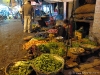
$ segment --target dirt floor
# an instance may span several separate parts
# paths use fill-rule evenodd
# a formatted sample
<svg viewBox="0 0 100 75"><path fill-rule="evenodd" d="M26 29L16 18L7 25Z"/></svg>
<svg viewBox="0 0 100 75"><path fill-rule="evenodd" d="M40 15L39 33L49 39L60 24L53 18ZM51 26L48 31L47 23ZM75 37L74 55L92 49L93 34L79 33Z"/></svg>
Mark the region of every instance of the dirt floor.
<svg viewBox="0 0 100 75"><path fill-rule="evenodd" d="M23 43L24 43L26 42L22 39L25 37L29 35L34 35L32 33L28 34L30 33L23 33L23 26L20 21L20 19L16 19L14 20L8 20L1 22L0 23L0 68L5 68L9 63L17 60L24 57L27 53L27 51L24 51L22 48Z"/></svg>

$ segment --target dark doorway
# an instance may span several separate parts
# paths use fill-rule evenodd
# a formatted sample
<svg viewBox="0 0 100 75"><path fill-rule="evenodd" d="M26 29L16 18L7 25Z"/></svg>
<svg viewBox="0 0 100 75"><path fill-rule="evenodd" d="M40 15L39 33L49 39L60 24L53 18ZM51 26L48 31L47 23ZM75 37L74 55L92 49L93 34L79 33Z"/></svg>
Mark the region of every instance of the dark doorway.
<svg viewBox="0 0 100 75"><path fill-rule="evenodd" d="M75 29L75 30L79 30L82 26L83 28L83 32L82 35L83 33L83 38L84 38L89 35L89 33L90 23L84 22L76 22Z"/></svg>

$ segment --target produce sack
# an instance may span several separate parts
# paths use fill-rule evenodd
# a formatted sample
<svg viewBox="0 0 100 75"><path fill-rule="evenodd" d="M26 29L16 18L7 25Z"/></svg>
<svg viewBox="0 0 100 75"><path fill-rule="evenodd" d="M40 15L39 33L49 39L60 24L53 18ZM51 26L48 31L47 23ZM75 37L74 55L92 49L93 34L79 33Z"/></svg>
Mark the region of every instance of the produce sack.
<svg viewBox="0 0 100 75"><path fill-rule="evenodd" d="M77 14L82 14L85 13L83 14L90 13L94 13L95 11L95 4L86 4L82 6L81 6L76 9L74 13Z"/></svg>

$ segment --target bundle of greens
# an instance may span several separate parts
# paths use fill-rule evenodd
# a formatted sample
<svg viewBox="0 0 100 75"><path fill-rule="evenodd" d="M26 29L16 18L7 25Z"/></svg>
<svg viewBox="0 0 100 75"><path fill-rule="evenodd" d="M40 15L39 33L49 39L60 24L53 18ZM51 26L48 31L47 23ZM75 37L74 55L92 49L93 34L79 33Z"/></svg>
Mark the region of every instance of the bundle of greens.
<svg viewBox="0 0 100 75"><path fill-rule="evenodd" d="M64 56L65 54L65 50L66 48L64 43L62 42L57 43L59 42L47 42L49 43L45 44L38 45L38 49L43 53L44 53L57 54L61 56Z"/></svg>
<svg viewBox="0 0 100 75"><path fill-rule="evenodd" d="M29 61L17 61L19 62L12 63L9 65L7 70L6 70L8 74L9 75L29 75L33 70L34 69L30 66L31 62ZM12 66L12 64L13 64L13 65Z"/></svg>

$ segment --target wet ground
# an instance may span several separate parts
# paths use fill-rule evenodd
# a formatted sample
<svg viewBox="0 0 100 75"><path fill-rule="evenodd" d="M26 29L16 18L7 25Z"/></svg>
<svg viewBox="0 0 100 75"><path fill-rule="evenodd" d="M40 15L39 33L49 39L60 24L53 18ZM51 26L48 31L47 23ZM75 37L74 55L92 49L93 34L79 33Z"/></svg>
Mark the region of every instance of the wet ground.
<svg viewBox="0 0 100 75"><path fill-rule="evenodd" d="M25 37L31 35L33 35L33 33L28 34L30 33L23 33L23 25L21 23L20 19L16 19L14 20L8 20L1 22L0 23L0 69L4 69L6 68L6 67L9 63L14 61L19 60L25 56L26 56L27 52L28 51L24 51L22 48L22 45L26 42L22 39ZM64 75L68 75L72 75L73 70L67 69L69 70L65 70L64 73ZM92 60L93 62L95 58L91 57L93 58L91 58L89 63L93 64L92 63ZM96 66L96 70L97 68L99 72L100 72L100 66L98 66L100 65ZM2 75L4 74L1 74L1 70L0 71L0 75ZM98 59L99 62L100 60L100 59L96 58ZM83 64L87 64L85 63L87 62L83 63ZM81 63L79 66L82 65ZM91 70L88 71L91 72ZM99 64L100 64L100 62L98 63ZM96 75L95 73L94 75ZM86 71L87 73L87 70ZM70 73L71 71L71 74ZM99 74L100 75L100 73Z"/></svg>

